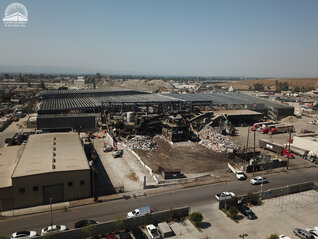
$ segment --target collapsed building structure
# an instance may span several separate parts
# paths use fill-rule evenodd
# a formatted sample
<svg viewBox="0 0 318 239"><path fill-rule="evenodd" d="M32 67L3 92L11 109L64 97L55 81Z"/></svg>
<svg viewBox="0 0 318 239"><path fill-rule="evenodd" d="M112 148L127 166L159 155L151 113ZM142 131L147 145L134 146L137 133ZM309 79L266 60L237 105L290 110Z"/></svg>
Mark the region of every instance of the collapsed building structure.
<svg viewBox="0 0 318 239"><path fill-rule="evenodd" d="M38 112L37 124L38 129L47 130L70 128L78 131L95 127L95 121L102 121L111 130L117 135L125 135L141 133L146 133L151 131L162 132L169 138L173 139L182 137L189 139L188 129L192 131L196 129L200 130L207 124L217 124L221 130L230 134L234 133L232 126L255 122L264 116L268 118L280 118L295 114L293 107L241 93L179 94L157 94L125 89L117 89L115 90L82 90L78 91L70 90L48 91L44 92L41 96L42 101L39 107ZM183 127L179 124L172 126L171 122L176 120L177 115L181 115L188 130L177 130L173 129ZM171 132L182 132L180 137ZM225 119L220 120L219 114ZM228 109L232 112L227 113Z"/></svg>

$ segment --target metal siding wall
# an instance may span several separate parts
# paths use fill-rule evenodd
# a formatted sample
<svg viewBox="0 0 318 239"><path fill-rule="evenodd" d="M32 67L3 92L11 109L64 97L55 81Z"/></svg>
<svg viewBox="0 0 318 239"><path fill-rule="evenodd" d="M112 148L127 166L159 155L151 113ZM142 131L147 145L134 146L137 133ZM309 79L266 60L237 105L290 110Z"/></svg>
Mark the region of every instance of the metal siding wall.
<svg viewBox="0 0 318 239"><path fill-rule="evenodd" d="M37 128L40 129L49 129L68 128L83 128L81 129L90 128L94 128L95 126L95 116L79 116L77 117L60 117L44 118L38 117L37 122Z"/></svg>

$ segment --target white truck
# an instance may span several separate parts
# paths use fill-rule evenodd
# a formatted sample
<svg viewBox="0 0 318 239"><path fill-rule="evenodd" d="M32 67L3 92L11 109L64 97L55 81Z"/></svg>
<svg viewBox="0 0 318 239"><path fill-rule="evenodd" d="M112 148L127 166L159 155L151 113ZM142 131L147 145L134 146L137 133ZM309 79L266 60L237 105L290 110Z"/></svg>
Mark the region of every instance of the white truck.
<svg viewBox="0 0 318 239"><path fill-rule="evenodd" d="M228 167L230 171L232 171L235 175L238 181L239 180L245 180L247 178L245 174L240 168L240 167L233 163L232 162L232 166L229 162L228 164Z"/></svg>
<svg viewBox="0 0 318 239"><path fill-rule="evenodd" d="M152 211L152 209L148 206L143 206L145 207L141 207L136 209L132 211L127 213L127 218L136 217L134 216L144 215L149 213L149 215Z"/></svg>

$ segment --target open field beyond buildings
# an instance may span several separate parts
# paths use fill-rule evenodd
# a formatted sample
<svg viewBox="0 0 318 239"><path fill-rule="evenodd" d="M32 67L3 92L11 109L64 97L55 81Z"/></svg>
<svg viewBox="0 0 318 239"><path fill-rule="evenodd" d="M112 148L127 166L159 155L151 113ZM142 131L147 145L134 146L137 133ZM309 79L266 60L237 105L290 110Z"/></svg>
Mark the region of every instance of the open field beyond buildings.
<svg viewBox="0 0 318 239"><path fill-rule="evenodd" d="M246 80L230 82L227 82L217 85L228 86L232 85L234 89L243 90L248 90L249 86L253 87L254 84L259 83L263 84L265 88L270 87L270 90L275 90L275 83L276 81L281 82L287 82L290 87L300 86L307 87L313 87L317 88L318 86L318 78L293 78L287 79L289 78L282 79L278 78L276 79L272 79L252 80Z"/></svg>

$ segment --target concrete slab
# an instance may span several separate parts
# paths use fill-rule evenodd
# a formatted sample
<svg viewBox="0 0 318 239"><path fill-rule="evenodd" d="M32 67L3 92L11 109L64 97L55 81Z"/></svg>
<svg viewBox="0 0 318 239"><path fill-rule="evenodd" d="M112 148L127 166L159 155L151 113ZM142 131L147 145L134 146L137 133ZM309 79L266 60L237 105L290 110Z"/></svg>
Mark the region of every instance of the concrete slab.
<svg viewBox="0 0 318 239"><path fill-rule="evenodd" d="M175 222L171 224L169 224L172 230L174 231L175 235L175 236L168 238L182 238L186 239L195 238L204 238L201 232L198 231L188 219L187 219L180 223L179 222Z"/></svg>
<svg viewBox="0 0 318 239"><path fill-rule="evenodd" d="M119 158L113 158L113 157L111 152L103 152L103 139L94 139L94 146L109 177L114 187L124 187L124 192L139 190L143 189L143 184L142 184L144 177L151 178L149 172L137 161L136 157L127 150L125 150L119 143L119 149L124 149L123 157Z"/></svg>

